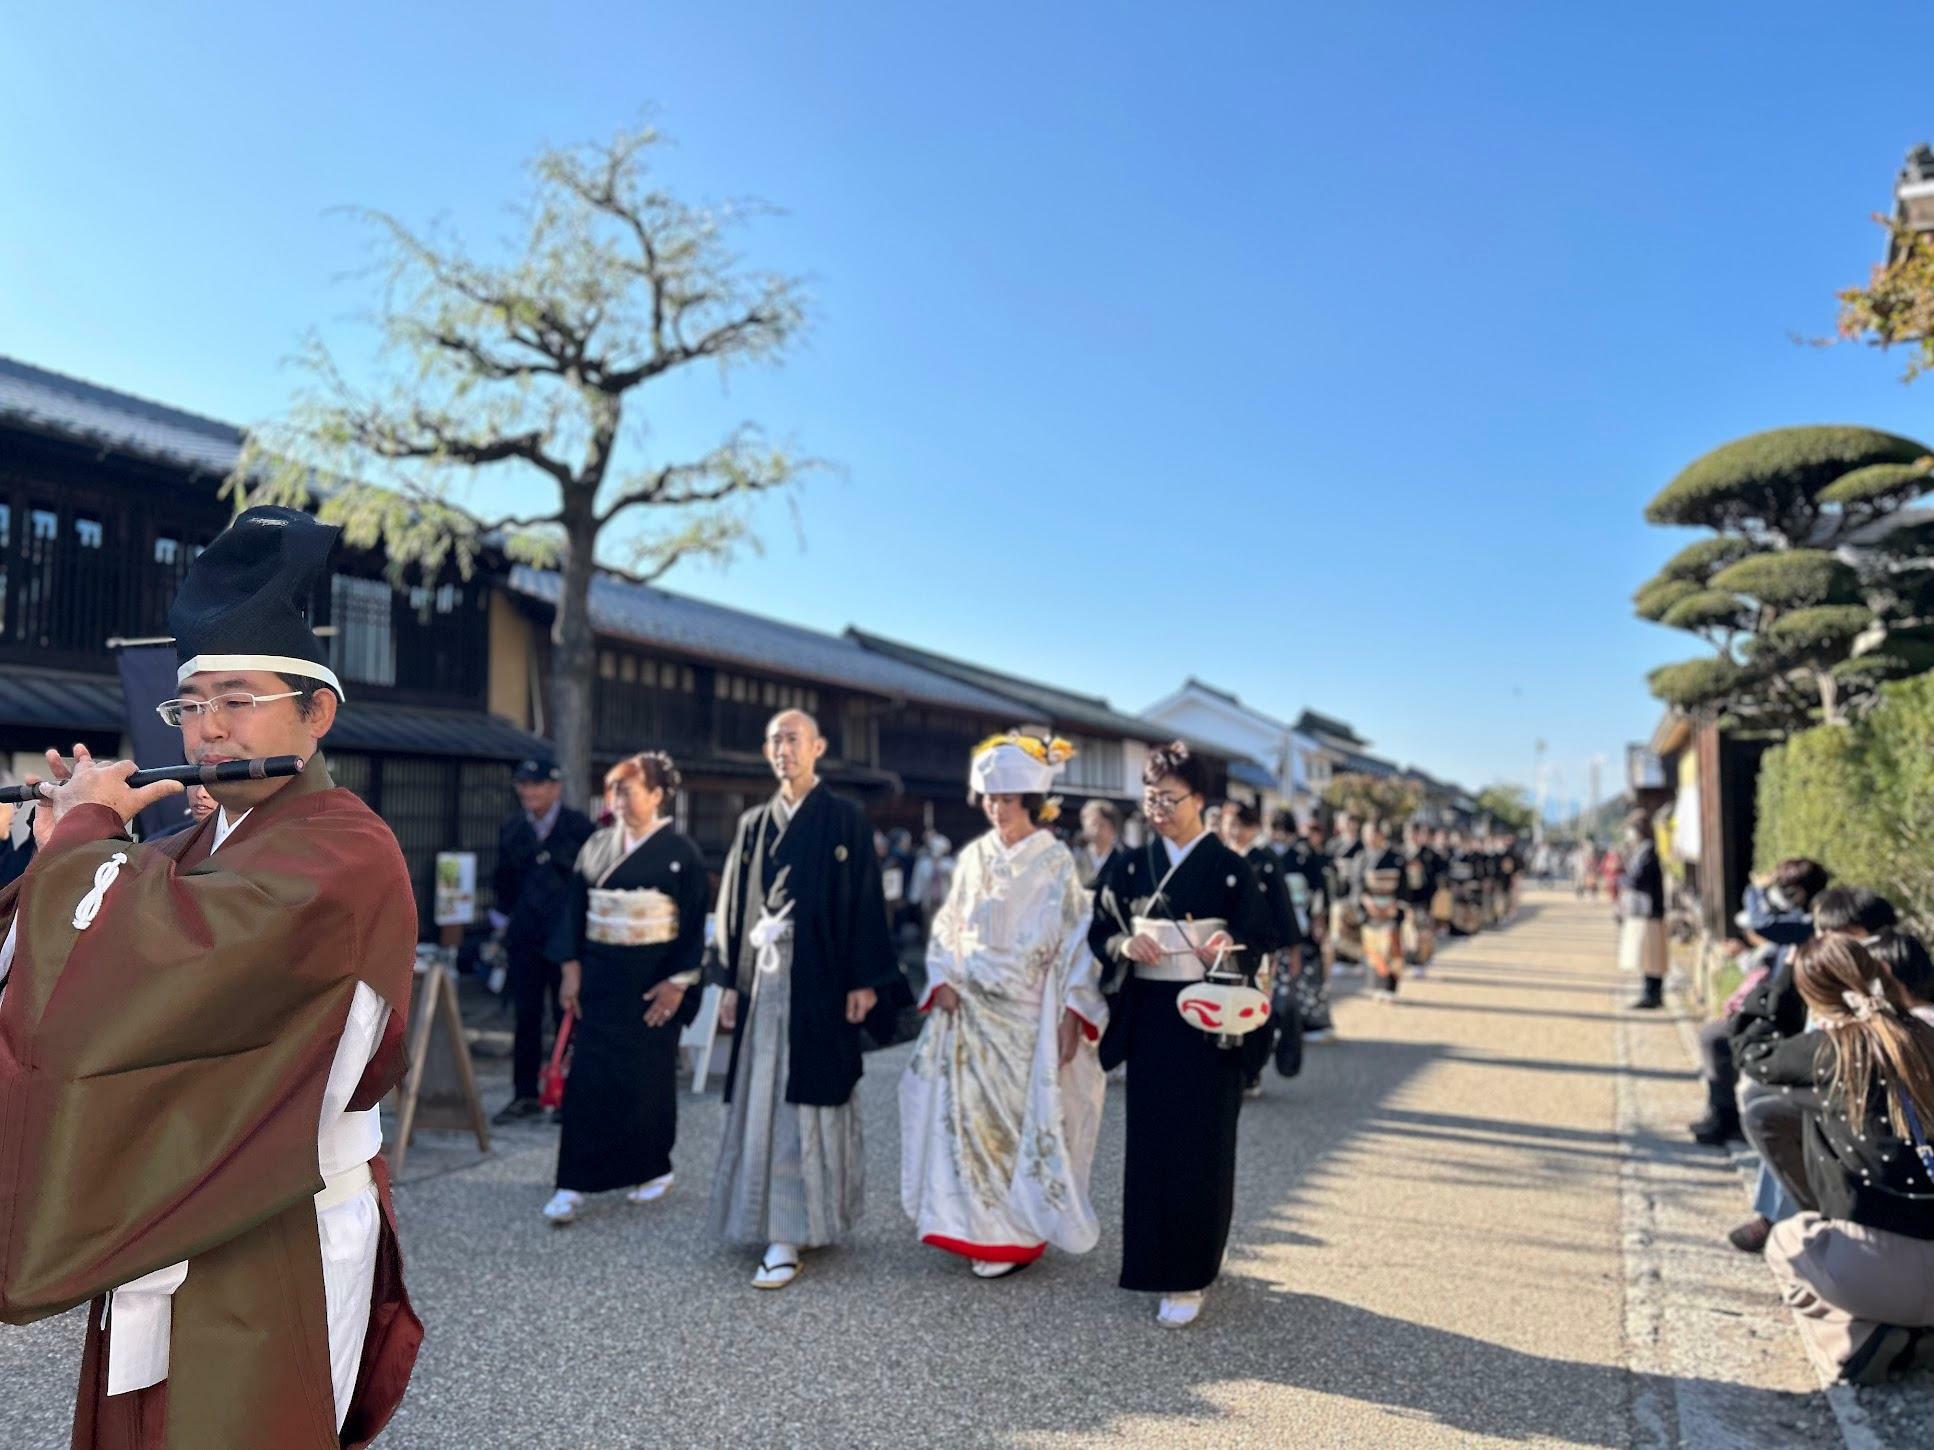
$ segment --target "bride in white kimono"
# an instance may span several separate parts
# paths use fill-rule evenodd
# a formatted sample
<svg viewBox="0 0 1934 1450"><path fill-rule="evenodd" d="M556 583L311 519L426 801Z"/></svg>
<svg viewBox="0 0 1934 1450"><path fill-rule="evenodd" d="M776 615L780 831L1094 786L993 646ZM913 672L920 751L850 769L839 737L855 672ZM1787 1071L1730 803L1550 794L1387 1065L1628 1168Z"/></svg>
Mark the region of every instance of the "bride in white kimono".
<svg viewBox="0 0 1934 1450"><path fill-rule="evenodd" d="M970 782L993 829L962 849L947 899L933 921L927 957L926 1024L900 1086L903 1204L923 1242L969 1259L980 1278L1000 1277L1040 1258L1048 1243L1077 1254L1094 1247L1100 1231L1088 1187L1106 1084L1094 1046L1107 1020L1087 935L1090 908L1071 855L1040 823L1054 774L1073 752L1065 743L1009 734L986 742L974 752Z"/></svg>

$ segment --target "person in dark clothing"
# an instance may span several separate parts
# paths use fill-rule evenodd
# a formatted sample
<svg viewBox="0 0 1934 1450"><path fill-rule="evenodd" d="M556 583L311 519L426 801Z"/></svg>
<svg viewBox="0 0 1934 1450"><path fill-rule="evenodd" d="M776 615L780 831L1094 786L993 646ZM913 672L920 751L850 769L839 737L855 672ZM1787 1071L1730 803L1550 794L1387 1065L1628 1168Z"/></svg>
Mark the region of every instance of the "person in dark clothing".
<svg viewBox="0 0 1934 1450"><path fill-rule="evenodd" d="M23 875L36 854L36 841L30 830L18 844L9 837L0 837L0 888L4 888Z"/></svg>
<svg viewBox="0 0 1934 1450"><path fill-rule="evenodd" d="M1740 1131L1760 1159L1753 1216L1727 1233L1728 1242L1743 1252L1762 1252L1775 1224L1799 1212L1805 1202L1793 1186L1804 1181L1803 1152L1804 1115L1792 1096L1748 1079L1738 1093ZM1834 888L1821 891L1811 904L1808 935L1835 936L1853 941L1893 971L1897 965L1913 981L1923 980L1927 955L1918 940L1897 929L1898 915L1889 901L1864 888ZM1790 969L1796 945L1775 947L1771 969L1743 986L1729 1050L1735 1063L1743 1053L1743 1034L1757 1022L1772 1020L1789 1037L1809 1027L1806 1009ZM1766 894L1783 902L1793 899L1781 886L1794 875L1793 868L1815 865L1801 858L1781 863ZM1917 1003L1923 1000L1903 980L1903 987ZM1826 880L1824 868L1813 866L1819 880Z"/></svg>
<svg viewBox="0 0 1934 1450"><path fill-rule="evenodd" d="M1450 928L1454 935L1468 936L1477 933L1482 928L1482 885L1479 860L1470 842L1460 831L1452 834L1446 861L1446 875L1451 889L1452 901Z"/></svg>
<svg viewBox="0 0 1934 1450"><path fill-rule="evenodd" d="M1514 918L1518 905L1521 878L1524 872L1523 852L1514 833L1505 832L1497 844L1497 867L1499 875L1499 912L1500 924L1507 924Z"/></svg>
<svg viewBox="0 0 1934 1450"><path fill-rule="evenodd" d="M1738 1047L1742 1072L1796 1102L1803 1117L1802 1173L1789 1185L1802 1211L1774 1226L1765 1251L1790 1307L1813 1324L1817 1338L1845 1381L1874 1384L1911 1358L1920 1338L1934 1330L1934 1152L1927 1126L1934 1123L1934 1027L1879 960L1852 938L1838 933L1820 935L1799 947L1776 971L1771 1000L1783 1006L1790 995L1807 1030L1794 1033L1779 1011L1751 1015L1742 1024Z"/></svg>
<svg viewBox="0 0 1934 1450"><path fill-rule="evenodd" d="M1285 811L1286 823L1279 821L1278 831L1288 837L1282 852L1284 876L1303 940L1287 952L1288 969L1292 975L1293 1002L1307 1042L1323 1042L1333 1035L1334 1025L1320 944L1327 925L1327 859L1321 822L1312 816L1299 838L1294 835L1294 818ZM1279 1052L1278 1068L1288 1077L1292 1055Z"/></svg>
<svg viewBox="0 0 1934 1450"><path fill-rule="evenodd" d="M1435 926L1431 906L1443 876L1444 863L1430 843L1430 830L1421 822L1413 822L1407 828L1403 859L1403 883L1399 894L1405 911L1404 932L1406 954L1412 971L1419 976L1423 974L1435 950Z"/></svg>
<svg viewBox="0 0 1934 1450"><path fill-rule="evenodd" d="M1619 968L1641 972L1643 983L1641 995L1628 1006L1635 1010L1655 1010L1663 1007L1663 985L1668 963L1665 923L1664 877L1657 850L1651 837L1649 817L1641 810L1630 813L1625 824L1626 851L1620 878L1621 932L1619 950Z"/></svg>
<svg viewBox="0 0 1934 1450"><path fill-rule="evenodd" d="M1182 993L1230 956L1248 973L1259 959L1254 946L1270 937L1267 907L1248 864L1206 830L1203 820L1209 770L1181 741L1151 750L1144 771L1144 809L1154 834L1143 846L1118 858L1098 882L1088 942L1102 965L1111 1014L1099 1049L1103 1068L1127 1063L1121 1288L1162 1295L1157 1321L1165 1328L1183 1328L1198 1318L1205 1290L1220 1276L1232 1220L1243 1065L1239 1047L1185 1019L1177 1005Z"/></svg>
<svg viewBox="0 0 1934 1450"><path fill-rule="evenodd" d="M828 746L813 715L787 708L768 721L763 750L779 786L773 797L741 815L722 875L717 910L723 988L719 1024L733 1035L724 1093L727 1110L712 1190L711 1231L731 1244L767 1245L752 1283L760 1290L783 1290L801 1273L801 1251L849 1241L864 1209L864 1144L856 1088L862 1075L862 1025L883 1041L906 991L887 925L881 876L864 808L820 783L816 769Z"/></svg>
<svg viewBox="0 0 1934 1450"><path fill-rule="evenodd" d="M1363 851L1357 818L1347 811L1336 816L1335 827L1327 846L1326 896L1328 901L1327 931L1324 942L1325 963L1333 972L1339 970L1348 975L1362 975L1362 950L1353 904L1356 857ZM1339 960L1347 964L1338 968Z"/></svg>
<svg viewBox="0 0 1934 1450"><path fill-rule="evenodd" d="M700 848L673 829L664 812L681 783L677 767L664 752L646 752L619 762L606 775L605 797L614 814L614 825L594 833L578 856L563 909L554 922L546 956L562 965L561 1003L576 1016L570 1073L563 1105L554 1195L542 1212L554 1226L572 1223L588 1194L627 1188L629 1202L643 1204L661 1198L672 1186L677 1113L677 1057L679 1032L696 1016L710 892Z"/></svg>
<svg viewBox="0 0 1934 1450"><path fill-rule="evenodd" d="M1351 896L1365 959L1376 977L1373 1000L1394 1003L1404 961L1403 934L1405 911L1401 897L1403 882L1403 856L1390 845L1388 823L1379 818L1365 825L1362 849L1351 863Z"/></svg>
<svg viewBox="0 0 1934 1450"><path fill-rule="evenodd" d="M523 760L512 776L521 807L500 827L491 924L501 937L507 958L515 1022L513 1045L513 1098L494 1118L500 1124L536 1117L544 1111L537 1097L539 1068L544 1057L547 1015L553 1031L559 1019L560 966L547 955L551 932L570 900L572 875L577 855L594 831L589 817L562 802L562 770L550 759Z"/></svg>
<svg viewBox="0 0 1934 1450"><path fill-rule="evenodd" d="M1741 1135L1737 1074L1731 1049L1731 1019L1744 1003L1746 996L1766 978L1780 953L1810 938L1815 929L1812 911L1816 898L1827 907L1835 929L1854 921L1853 892L1826 889L1830 878L1825 868L1806 858L1789 858L1780 862L1765 882L1748 885L1742 909L1733 919L1749 948L1741 985L1729 998L1720 1016L1699 1030L1700 1058L1708 1099L1708 1112L1687 1129L1696 1141L1715 1146Z"/></svg>
<svg viewBox="0 0 1934 1450"><path fill-rule="evenodd" d="M1284 959L1303 939L1287 883L1284 863L1274 850L1258 841L1262 817L1255 806L1245 802L1224 801L1218 820L1218 833L1223 843L1248 863L1266 904L1270 929L1267 940L1254 945L1258 955L1258 986L1277 1004L1266 1024L1242 1037L1245 1096L1253 1098L1261 1096L1263 1074L1272 1057L1279 1032L1301 1032L1301 1022L1295 1015L1293 997L1285 1002L1286 993L1274 990L1287 970Z"/></svg>
<svg viewBox="0 0 1934 1450"><path fill-rule="evenodd" d="M1083 889L1091 891L1114 857L1121 853L1120 839L1121 817L1116 807L1107 801L1091 800L1083 805L1080 814L1081 840L1074 851L1077 879Z"/></svg>

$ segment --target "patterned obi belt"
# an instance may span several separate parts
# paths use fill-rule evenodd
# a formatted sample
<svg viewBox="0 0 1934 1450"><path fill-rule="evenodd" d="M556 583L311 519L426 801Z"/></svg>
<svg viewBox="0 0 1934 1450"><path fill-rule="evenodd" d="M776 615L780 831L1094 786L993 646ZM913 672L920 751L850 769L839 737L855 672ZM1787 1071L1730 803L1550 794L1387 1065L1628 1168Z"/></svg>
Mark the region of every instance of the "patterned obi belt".
<svg viewBox="0 0 1934 1450"><path fill-rule="evenodd" d="M1386 920L1397 915L1397 894L1401 879L1401 872L1393 867L1366 871L1364 875L1362 900L1365 913L1371 920Z"/></svg>
<svg viewBox="0 0 1934 1450"><path fill-rule="evenodd" d="M587 940L600 945L633 947L666 944L676 939L679 929L677 905L668 895L653 889L614 890L594 888L589 893L586 933Z"/></svg>

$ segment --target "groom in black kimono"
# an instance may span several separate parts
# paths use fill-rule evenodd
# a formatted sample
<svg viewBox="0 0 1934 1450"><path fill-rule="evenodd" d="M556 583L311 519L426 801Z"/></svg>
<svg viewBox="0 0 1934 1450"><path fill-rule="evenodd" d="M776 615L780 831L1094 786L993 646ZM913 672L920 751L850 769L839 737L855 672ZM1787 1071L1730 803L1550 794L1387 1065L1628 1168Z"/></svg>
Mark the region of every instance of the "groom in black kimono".
<svg viewBox="0 0 1934 1450"><path fill-rule="evenodd" d="M764 751L780 786L772 799L742 816L722 874L717 920L721 985L726 989L719 1024L734 1033L725 1091L728 1110L712 1203L712 1228L729 1242L767 1245L754 1287L782 1289L799 1274L801 1249L835 1244L848 1237L863 1208L863 1148L854 1090L861 1076L861 1025L883 1036L899 1003L900 970L887 925L880 868L864 809L817 782L817 765L827 746L814 719L803 711L785 711L768 724Z"/></svg>

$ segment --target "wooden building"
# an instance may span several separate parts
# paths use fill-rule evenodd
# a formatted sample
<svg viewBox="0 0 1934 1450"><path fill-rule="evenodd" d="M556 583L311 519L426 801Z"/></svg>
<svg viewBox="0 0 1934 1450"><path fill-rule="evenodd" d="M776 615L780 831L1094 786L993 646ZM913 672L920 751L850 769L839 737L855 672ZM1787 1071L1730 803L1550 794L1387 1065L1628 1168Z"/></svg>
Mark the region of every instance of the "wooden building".
<svg viewBox="0 0 1934 1450"><path fill-rule="evenodd" d="M620 757L647 748L665 749L677 760L686 783L678 806L680 823L717 865L740 813L770 795L775 784L762 754L765 725L780 709L803 708L819 721L829 746L820 773L834 788L861 799L880 828L933 826L957 842L986 828L966 801L966 769L976 742L1026 719L1030 707L1017 699L870 651L853 640L602 574L593 582L591 613L599 643L594 705L594 767L599 774ZM509 576L509 592L524 611L533 659L531 728L540 730L547 707L550 669L548 636L560 585L557 574L519 566Z"/></svg>
<svg viewBox="0 0 1934 1450"><path fill-rule="evenodd" d="M0 759L20 769L50 746L120 751L127 717L109 639L165 636L167 608L192 558L225 526L231 512L218 487L237 457L243 435L229 425L0 357ZM339 553L334 572L311 608L350 700L326 746L335 780L364 796L398 834L426 909L435 852L450 849L477 850L486 887L500 819L515 803L508 784L511 766L544 743L490 711L495 588L487 578L429 580L397 589L384 579L381 558Z"/></svg>

